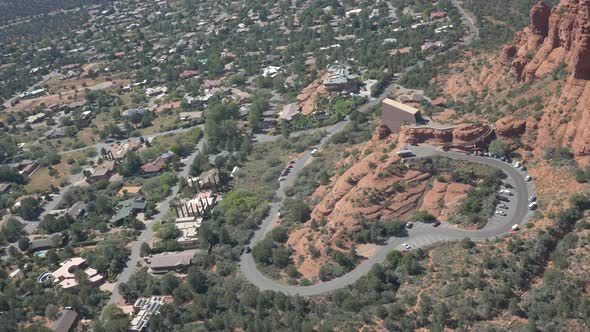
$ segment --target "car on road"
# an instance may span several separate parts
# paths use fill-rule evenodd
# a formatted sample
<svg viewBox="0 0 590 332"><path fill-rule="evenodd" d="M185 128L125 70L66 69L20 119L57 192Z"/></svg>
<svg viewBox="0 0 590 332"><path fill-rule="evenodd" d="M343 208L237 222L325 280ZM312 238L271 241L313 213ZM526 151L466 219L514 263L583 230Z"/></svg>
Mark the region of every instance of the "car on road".
<svg viewBox="0 0 590 332"><path fill-rule="evenodd" d="M251 250L250 246L246 245L244 248L244 253L248 254L249 252L250 254Z"/></svg>
<svg viewBox="0 0 590 332"><path fill-rule="evenodd" d="M280 182L285 180L287 179L283 176L282 176L278 178L279 183Z"/></svg>
<svg viewBox="0 0 590 332"><path fill-rule="evenodd" d="M505 204L499 204L497 207L497 208L502 209L508 209L508 206Z"/></svg>
<svg viewBox="0 0 590 332"><path fill-rule="evenodd" d="M433 227L437 227L440 226L441 222L440 221L436 221L432 223Z"/></svg>
<svg viewBox="0 0 590 332"><path fill-rule="evenodd" d="M315 148L311 150L311 154L313 157L316 153L317 155L318 150L319 149Z"/></svg>
<svg viewBox="0 0 590 332"><path fill-rule="evenodd" d="M498 200L505 202L509 202L511 200L507 197L502 195L499 195L498 198Z"/></svg>
<svg viewBox="0 0 590 332"><path fill-rule="evenodd" d="M526 175L525 177L525 181L531 181L532 179L533 178L529 175Z"/></svg>
<svg viewBox="0 0 590 332"><path fill-rule="evenodd" d="M413 222L409 222L406 224L406 228L411 229L413 226Z"/></svg>
<svg viewBox="0 0 590 332"><path fill-rule="evenodd" d="M514 165L515 168L520 168L521 167L521 163L518 161L516 161Z"/></svg>
<svg viewBox="0 0 590 332"><path fill-rule="evenodd" d="M502 186L502 188L511 189L514 187L509 183L507 182L504 182Z"/></svg>
<svg viewBox="0 0 590 332"><path fill-rule="evenodd" d="M538 205L537 206L537 202L531 202L528 206L529 210L534 210L536 209Z"/></svg>
<svg viewBox="0 0 590 332"><path fill-rule="evenodd" d="M527 169L528 168L524 165L523 164L520 168L521 171L526 171Z"/></svg>
<svg viewBox="0 0 590 332"><path fill-rule="evenodd" d="M512 196L512 192L510 190L506 189L500 189L499 193L500 191L500 193L505 195Z"/></svg>
<svg viewBox="0 0 590 332"><path fill-rule="evenodd" d="M518 224L514 224L511 228L510 233L514 233L518 231L520 228Z"/></svg>
<svg viewBox="0 0 590 332"><path fill-rule="evenodd" d="M534 195L533 195L529 197L529 202L535 202L537 199L538 198Z"/></svg>
<svg viewBox="0 0 590 332"><path fill-rule="evenodd" d="M496 215L505 216L507 215L504 211L500 210L496 210L495 213Z"/></svg>
<svg viewBox="0 0 590 332"><path fill-rule="evenodd" d="M402 246L404 249L409 250L411 249L411 246L409 244L405 243L403 243Z"/></svg>

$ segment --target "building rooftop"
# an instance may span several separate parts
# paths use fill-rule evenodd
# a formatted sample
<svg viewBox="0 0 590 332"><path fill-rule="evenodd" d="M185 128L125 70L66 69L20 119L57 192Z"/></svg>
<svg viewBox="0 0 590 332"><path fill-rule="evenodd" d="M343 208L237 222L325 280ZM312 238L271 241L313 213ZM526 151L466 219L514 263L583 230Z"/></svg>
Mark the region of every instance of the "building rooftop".
<svg viewBox="0 0 590 332"><path fill-rule="evenodd" d="M78 315L75 311L69 310L64 310L61 314L59 318L51 325L51 330L57 332L68 332L72 330L72 328L78 317Z"/></svg>
<svg viewBox="0 0 590 332"><path fill-rule="evenodd" d="M116 208L118 210L111 220L111 222L116 222L122 220L138 211L142 211L145 210L147 204L141 196L136 198L132 198L118 203Z"/></svg>
<svg viewBox="0 0 590 332"><path fill-rule="evenodd" d="M193 258L197 251L195 248L194 250L190 250L175 252L167 252L159 254L154 255L149 258L150 266L151 269L169 269L183 266L187 266L191 264Z"/></svg>
<svg viewBox="0 0 590 332"><path fill-rule="evenodd" d="M414 115L419 113L419 110L415 108L405 104L399 102L389 98L383 99L383 103L394 107L406 112Z"/></svg>

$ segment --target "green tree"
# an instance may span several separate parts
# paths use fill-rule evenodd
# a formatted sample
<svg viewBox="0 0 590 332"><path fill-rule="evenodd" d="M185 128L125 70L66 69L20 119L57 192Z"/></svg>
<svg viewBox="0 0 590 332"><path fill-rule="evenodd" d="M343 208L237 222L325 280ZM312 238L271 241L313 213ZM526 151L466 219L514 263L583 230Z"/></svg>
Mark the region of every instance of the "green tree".
<svg viewBox="0 0 590 332"><path fill-rule="evenodd" d="M490 153L500 156L507 156L509 153L509 148L508 144L504 141L500 139L494 139L490 144L488 149Z"/></svg>

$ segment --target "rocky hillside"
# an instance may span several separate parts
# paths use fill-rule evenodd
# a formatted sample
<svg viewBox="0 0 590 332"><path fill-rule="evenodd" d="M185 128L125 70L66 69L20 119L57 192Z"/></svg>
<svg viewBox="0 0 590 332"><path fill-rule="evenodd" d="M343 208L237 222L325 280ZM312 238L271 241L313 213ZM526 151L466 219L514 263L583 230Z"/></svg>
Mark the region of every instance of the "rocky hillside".
<svg viewBox="0 0 590 332"><path fill-rule="evenodd" d="M443 92L456 100L465 102L474 97L482 104L490 105L487 110L493 111L503 118L496 123L499 137L510 139L517 137L530 146L539 156L547 146L564 146L569 148L580 163L587 165L590 161L590 0L562 0L553 10L541 1L531 9L529 26L515 35L513 42L502 49L499 56L489 55L478 58L477 62L469 61L455 65L455 73L438 81L443 85Z"/></svg>

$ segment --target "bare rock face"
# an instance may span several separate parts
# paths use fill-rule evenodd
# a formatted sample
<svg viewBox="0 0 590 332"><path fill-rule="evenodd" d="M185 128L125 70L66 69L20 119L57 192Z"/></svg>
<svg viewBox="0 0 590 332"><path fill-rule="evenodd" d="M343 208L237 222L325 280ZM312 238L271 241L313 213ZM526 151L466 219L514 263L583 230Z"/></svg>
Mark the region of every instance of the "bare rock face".
<svg viewBox="0 0 590 332"><path fill-rule="evenodd" d="M532 8L530 13L531 23L531 32L535 34L543 36L547 36L549 29L549 19L551 14L551 10L544 2L540 1Z"/></svg>
<svg viewBox="0 0 590 332"><path fill-rule="evenodd" d="M501 138L513 138L518 137L524 134L527 128L527 124L526 120L518 119L511 117L507 117L499 120L495 123L495 131L497 136Z"/></svg>
<svg viewBox="0 0 590 332"><path fill-rule="evenodd" d="M539 123L527 124L522 120L518 121L508 118L496 122L497 135L507 137L515 137L534 125L538 134L534 148L539 152L549 145L568 146L581 164L590 164L590 0L561 0L560 4L551 10L543 3L539 3L531 9L531 24L523 31L516 34L512 45L506 46L499 62L506 64L513 46L516 50L515 58L510 64L519 81L528 82L553 74L558 70L566 70L568 76L561 89L561 94L556 94L543 110L543 115Z"/></svg>
<svg viewBox="0 0 590 332"><path fill-rule="evenodd" d="M516 55L520 58L511 63L519 79L528 82L553 72L562 62L566 64L572 77L576 79L590 79L590 0L562 0L560 4L552 10L541 1L531 9L531 24L522 32L516 34L512 46L517 48ZM533 54L532 60L527 59ZM527 58L526 62L521 58Z"/></svg>
<svg viewBox="0 0 590 332"><path fill-rule="evenodd" d="M488 126L483 126L479 124L467 123L463 123L453 129L452 134L453 138L453 142L458 143L472 142L472 141L476 140L485 134L488 130Z"/></svg>
<svg viewBox="0 0 590 332"><path fill-rule="evenodd" d="M501 63L506 64L510 63L510 59L514 58L517 52L517 48L513 45L506 45L505 47L504 45L501 55Z"/></svg>

